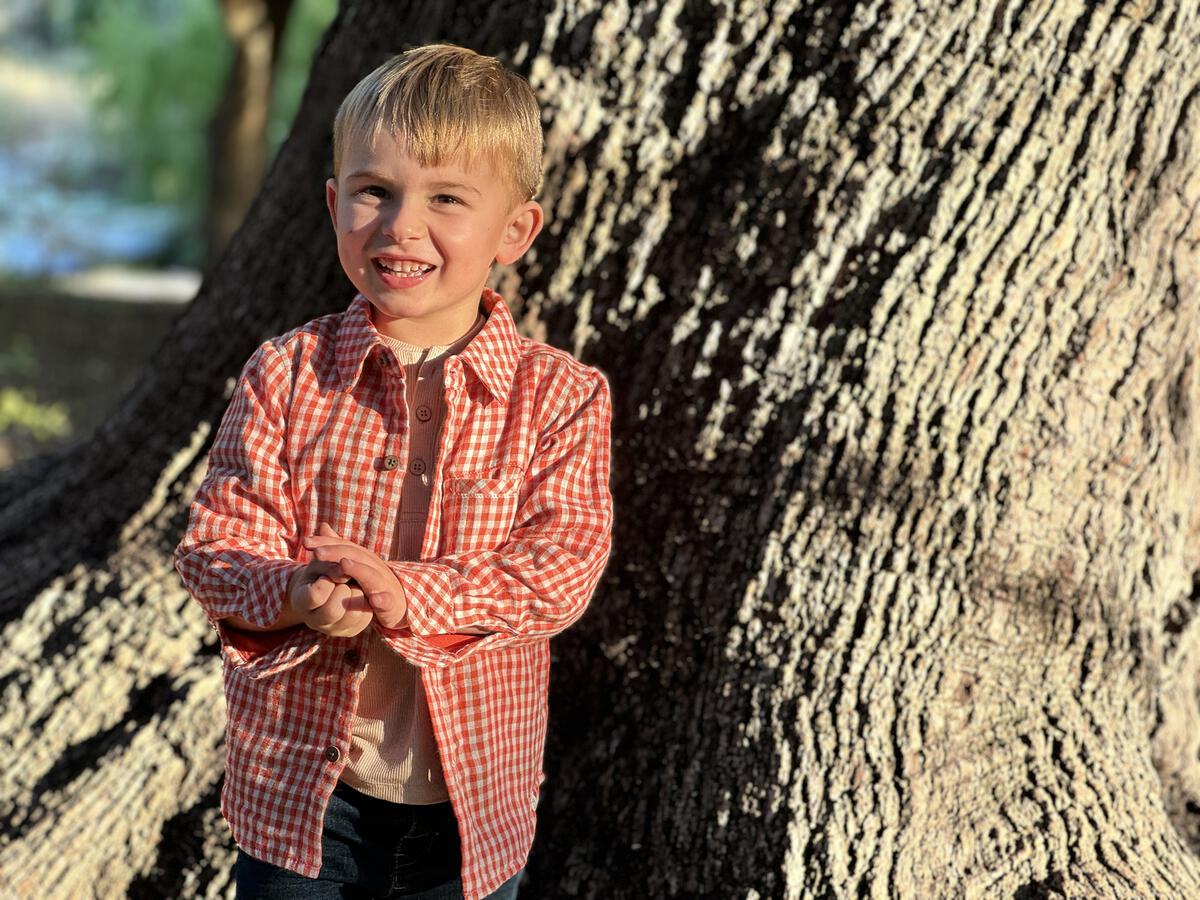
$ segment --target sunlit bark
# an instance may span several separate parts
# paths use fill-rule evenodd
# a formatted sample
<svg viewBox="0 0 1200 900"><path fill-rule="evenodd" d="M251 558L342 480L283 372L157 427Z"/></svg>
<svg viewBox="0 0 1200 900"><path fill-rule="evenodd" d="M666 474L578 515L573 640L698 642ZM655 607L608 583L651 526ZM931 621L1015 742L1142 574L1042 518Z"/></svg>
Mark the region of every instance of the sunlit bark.
<svg viewBox="0 0 1200 900"><path fill-rule="evenodd" d="M339 99L358 77L401 46L447 39L501 55L529 76L547 111L547 227L526 266L498 275L526 332L566 347L610 374L615 398L615 554L589 615L555 644L551 744L526 897L1200 897L1197 677L1199 673L1197 344L1200 177L1200 11L1186 2L866 3L502 2L452 4L349 1L332 27L296 124L244 228L134 392L91 442L0 476L2 807L11 824L0 852L0 886L52 872L65 898L99 885L151 897L224 892L230 849L214 811L222 729L218 667L208 630L168 562L233 375L261 339L349 302L318 190L329 169L328 123Z"/></svg>

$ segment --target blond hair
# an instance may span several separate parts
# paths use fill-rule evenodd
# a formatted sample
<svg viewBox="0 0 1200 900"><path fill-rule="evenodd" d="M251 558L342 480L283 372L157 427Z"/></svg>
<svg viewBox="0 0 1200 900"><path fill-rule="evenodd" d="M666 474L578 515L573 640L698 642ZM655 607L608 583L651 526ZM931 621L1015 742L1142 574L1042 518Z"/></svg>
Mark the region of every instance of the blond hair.
<svg viewBox="0 0 1200 900"><path fill-rule="evenodd" d="M411 49L385 62L359 82L344 99L337 112L333 128L334 176L338 173L345 147L351 142L365 142L371 147L385 127L395 139L403 141L408 154L423 166L438 166L452 160L489 162L509 180L519 202L533 198L541 188L543 140L539 109L533 91L523 78L505 68L497 59L449 44L434 44Z"/></svg>

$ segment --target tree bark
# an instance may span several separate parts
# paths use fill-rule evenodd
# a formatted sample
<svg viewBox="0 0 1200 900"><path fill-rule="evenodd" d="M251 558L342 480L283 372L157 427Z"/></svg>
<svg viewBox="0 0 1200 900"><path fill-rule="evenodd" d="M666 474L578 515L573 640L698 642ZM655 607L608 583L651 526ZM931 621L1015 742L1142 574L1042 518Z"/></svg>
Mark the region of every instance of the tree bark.
<svg viewBox="0 0 1200 900"><path fill-rule="evenodd" d="M207 253L210 265L215 261L241 223L261 184L266 162L266 139L276 64L283 35L294 0L219 0L223 22L233 50L233 57L223 94L210 123L211 184L205 225Z"/></svg>
<svg viewBox="0 0 1200 900"><path fill-rule="evenodd" d="M0 475L0 739L5 758L0 886L21 896L218 896L228 891L229 844L215 812L222 726L217 658L200 610L185 597L168 561L234 377L258 341L349 302L321 201L333 109L352 83L401 46L444 39L500 55L528 75L547 111L547 230L521 268L497 276L526 332L566 347L610 374L614 393L615 553L589 614L555 645L548 774L525 897L1200 897L1200 623L1197 327L1200 223L1200 12L1187 2L865 3L502 2L451 4L349 0L322 45L299 117L242 231L113 419L87 443Z"/></svg>

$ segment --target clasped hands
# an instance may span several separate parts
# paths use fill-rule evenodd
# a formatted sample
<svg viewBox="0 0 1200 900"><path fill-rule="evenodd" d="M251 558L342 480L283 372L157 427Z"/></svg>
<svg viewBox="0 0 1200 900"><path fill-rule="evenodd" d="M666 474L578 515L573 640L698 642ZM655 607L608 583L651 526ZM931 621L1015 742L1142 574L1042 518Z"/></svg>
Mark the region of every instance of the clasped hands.
<svg viewBox="0 0 1200 900"><path fill-rule="evenodd" d="M394 573L377 554L340 536L326 523L320 523L317 534L303 537L303 545L313 553L313 559L293 574L289 582L287 595L293 618L312 629L334 637L353 637L369 626L374 617L386 628L398 628L404 623L407 611L405 595Z"/></svg>

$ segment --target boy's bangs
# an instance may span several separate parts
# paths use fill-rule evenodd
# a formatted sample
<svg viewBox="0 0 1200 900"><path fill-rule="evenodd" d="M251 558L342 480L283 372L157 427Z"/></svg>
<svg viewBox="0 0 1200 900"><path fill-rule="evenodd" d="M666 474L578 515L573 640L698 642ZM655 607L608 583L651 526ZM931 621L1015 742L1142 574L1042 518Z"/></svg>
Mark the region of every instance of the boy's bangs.
<svg viewBox="0 0 1200 900"><path fill-rule="evenodd" d="M518 184L511 171L516 154L512 146L491 122L485 124L428 115L416 117L385 114L360 119L351 126L346 136L349 142L362 144L374 149L381 135L386 134L398 142L404 152L422 166L429 167L456 164L468 169L485 166L509 184L514 193L523 195L518 200L526 200L529 189Z"/></svg>
<svg viewBox="0 0 1200 900"><path fill-rule="evenodd" d="M469 168L481 163L494 166L498 174L503 172L501 161L513 155L511 150L496 132L495 127L442 117L425 116L419 117L385 117L376 118L368 139L373 147L380 134L387 133L400 144L408 155L422 166L430 167L457 163Z"/></svg>
<svg viewBox="0 0 1200 900"><path fill-rule="evenodd" d="M533 198L541 187L542 132L536 100L526 81L505 71L496 60L446 45L413 49L378 68L354 88L339 109L334 128L335 173L341 151L349 142L374 148L381 134L388 133L423 167L458 163L468 168L485 163L510 187L518 203Z"/></svg>

